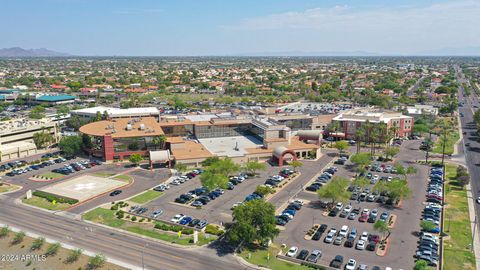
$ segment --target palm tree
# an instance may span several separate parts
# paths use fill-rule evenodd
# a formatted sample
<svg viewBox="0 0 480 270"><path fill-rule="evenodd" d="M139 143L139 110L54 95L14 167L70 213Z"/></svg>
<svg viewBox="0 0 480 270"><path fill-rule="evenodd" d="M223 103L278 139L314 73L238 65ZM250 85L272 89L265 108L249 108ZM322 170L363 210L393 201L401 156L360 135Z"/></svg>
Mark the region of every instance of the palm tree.
<svg viewBox="0 0 480 270"><path fill-rule="evenodd" d="M388 145L389 137L388 132L388 128L386 123L380 122L377 127L379 131L379 133L380 141L386 144L387 147Z"/></svg>
<svg viewBox="0 0 480 270"><path fill-rule="evenodd" d="M372 156L376 155L375 154L375 146L377 141L379 140L380 136L380 132L377 128L373 128L370 135L371 137L372 146L371 151Z"/></svg>
<svg viewBox="0 0 480 270"><path fill-rule="evenodd" d="M359 153L360 151L360 145L362 138L364 138L366 132L363 126L362 126L358 128L357 128L355 132L356 140L357 142L356 153Z"/></svg>
<svg viewBox="0 0 480 270"><path fill-rule="evenodd" d="M158 135L160 136L156 136L152 139L152 143L155 145L155 149L159 149L157 148L163 149L164 147L165 141L166 143L166 139L165 135Z"/></svg>
<svg viewBox="0 0 480 270"><path fill-rule="evenodd" d="M371 134L373 127L372 123L367 119L364 124L365 132L365 142L369 144L371 143Z"/></svg>
<svg viewBox="0 0 480 270"><path fill-rule="evenodd" d="M340 123L337 121L333 121L328 127L329 134L334 132L336 133L340 128ZM330 143L330 147L331 147L333 143L333 139Z"/></svg>

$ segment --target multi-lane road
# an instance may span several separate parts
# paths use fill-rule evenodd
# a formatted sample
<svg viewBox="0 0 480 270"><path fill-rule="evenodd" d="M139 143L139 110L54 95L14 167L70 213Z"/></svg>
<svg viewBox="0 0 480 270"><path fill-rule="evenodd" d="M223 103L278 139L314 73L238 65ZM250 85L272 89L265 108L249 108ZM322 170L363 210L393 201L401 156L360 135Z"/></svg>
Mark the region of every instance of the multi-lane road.
<svg viewBox="0 0 480 270"><path fill-rule="evenodd" d="M459 103L464 103L464 105L459 108L459 112L465 116L460 117L461 127L461 131L465 133L462 141L458 146L458 155L461 157L465 156L465 162L469 170L471 177L471 183L473 196L480 196L480 144L476 125L473 120L474 113L480 105L479 95L472 90L470 96L465 96L463 86L460 86L458 95L459 99ZM460 68L456 67L457 80L460 84L464 83L468 84ZM480 208L476 203L476 213L477 217L480 216ZM465 144L471 145L466 148Z"/></svg>
<svg viewBox="0 0 480 270"><path fill-rule="evenodd" d="M0 195L0 222L5 224L77 247L94 252L103 254L110 258L142 268L142 260L144 269L196 269L200 270L207 269L249 269L239 263L237 259L231 254L222 255L214 248L207 247L189 248L181 248L105 228L68 217L38 210L15 203L10 197Z"/></svg>

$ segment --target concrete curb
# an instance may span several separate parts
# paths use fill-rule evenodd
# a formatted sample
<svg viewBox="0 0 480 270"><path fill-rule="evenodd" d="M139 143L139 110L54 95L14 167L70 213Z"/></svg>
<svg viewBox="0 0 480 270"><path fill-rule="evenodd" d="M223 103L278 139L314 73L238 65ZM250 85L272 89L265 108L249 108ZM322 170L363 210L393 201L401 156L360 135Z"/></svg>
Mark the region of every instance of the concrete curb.
<svg viewBox="0 0 480 270"><path fill-rule="evenodd" d="M182 249L198 249L204 247L202 246L198 246L194 245L188 246L176 244L150 237L139 234L134 233L124 230L117 228L112 227L105 225L82 219L83 222L93 225L102 227L107 229L116 231L120 233L127 234L135 237L139 237L148 240L156 242L161 244L165 244L175 248Z"/></svg>
<svg viewBox="0 0 480 270"><path fill-rule="evenodd" d="M255 265L251 263L250 263L240 256L236 254L234 254L234 258L241 264L244 266L254 269L261 270L270 270L269 268L265 268L260 266Z"/></svg>
<svg viewBox="0 0 480 270"><path fill-rule="evenodd" d="M107 262L130 269L134 270L139 269L143 269L140 267L134 266L128 263L115 259L108 257L106 257ZM61 243L62 247L63 248L71 250L78 248L74 246L64 242L55 240L50 238L45 238L46 243ZM83 254L92 257L99 254L89 250L83 250ZM33 233L29 232L25 232L28 237L35 238L41 237L40 235ZM17 232L24 231L18 228L9 226L10 230L13 232ZM7 224L0 223L0 227L7 226L9 225Z"/></svg>
<svg viewBox="0 0 480 270"><path fill-rule="evenodd" d="M470 183L466 186L467 194L467 198L471 228L472 234L474 238L475 238L473 242L473 249L475 257L476 263L476 270L480 270L480 237L478 227L476 228L474 227L478 225L474 222L474 221L476 217L474 204L475 204L475 199L472 192ZM473 235L474 231L476 235Z"/></svg>

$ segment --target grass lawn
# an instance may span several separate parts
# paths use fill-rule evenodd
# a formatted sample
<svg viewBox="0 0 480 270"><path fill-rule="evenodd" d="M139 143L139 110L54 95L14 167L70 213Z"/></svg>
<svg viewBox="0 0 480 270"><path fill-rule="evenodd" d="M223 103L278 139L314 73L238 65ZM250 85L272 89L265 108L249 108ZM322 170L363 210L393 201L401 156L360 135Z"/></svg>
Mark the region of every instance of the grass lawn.
<svg viewBox="0 0 480 270"><path fill-rule="evenodd" d="M2 193L11 191L22 188L19 186L6 184L0 183L0 193Z"/></svg>
<svg viewBox="0 0 480 270"><path fill-rule="evenodd" d="M33 197L29 199L22 199L23 203L46 209L55 211L59 211L64 210L71 206L70 204L64 203L59 203L57 202L54 206L52 203L45 199L40 197L35 196L31 196Z"/></svg>
<svg viewBox="0 0 480 270"><path fill-rule="evenodd" d="M132 179L132 177L128 175L118 175L112 178L118 180L119 180L127 182L130 182Z"/></svg>
<svg viewBox="0 0 480 270"><path fill-rule="evenodd" d="M163 195L164 194L163 192L159 192L152 190L147 190L147 191L136 196L129 200L129 201L140 204L144 204L153 200Z"/></svg>
<svg viewBox="0 0 480 270"><path fill-rule="evenodd" d="M95 176L107 178L112 176L116 174L114 173L103 171L98 171L100 172L95 172L91 174Z"/></svg>
<svg viewBox="0 0 480 270"><path fill-rule="evenodd" d="M447 142L445 146L445 154L450 155L448 154L453 154L454 149L454 145L459 139L459 135L458 130L455 129L455 130L448 134L447 137ZM440 139L437 139L434 145L432 152L441 154L442 152L442 144Z"/></svg>
<svg viewBox="0 0 480 270"><path fill-rule="evenodd" d="M59 173L51 172L46 172L41 174L38 176L42 176L42 177L55 179L63 177L64 175Z"/></svg>
<svg viewBox="0 0 480 270"><path fill-rule="evenodd" d="M447 164L446 167L446 172L447 182L445 186L445 199L446 203L445 212L445 232L450 235L450 238L444 241L444 269L476 269L475 264L475 255L469 251L469 244L471 244L472 239L470 221L468 211L467 194L465 189L461 189L455 185L456 169L457 165Z"/></svg>
<svg viewBox="0 0 480 270"><path fill-rule="evenodd" d="M253 264L264 267L277 270L302 270L313 269L308 267L281 260L277 259L275 255L279 253L279 248L272 246L267 249L259 249L253 250L245 248L240 255L243 258L247 261ZM269 260L267 260L268 256L268 253L270 253ZM248 258L250 254L250 259Z"/></svg>
<svg viewBox="0 0 480 270"><path fill-rule="evenodd" d="M121 227L125 222L124 220L118 219L114 216L115 211L113 210L101 208L97 208L93 210L88 212L84 215L83 216L84 219L95 222L107 225L107 226L116 227Z"/></svg>

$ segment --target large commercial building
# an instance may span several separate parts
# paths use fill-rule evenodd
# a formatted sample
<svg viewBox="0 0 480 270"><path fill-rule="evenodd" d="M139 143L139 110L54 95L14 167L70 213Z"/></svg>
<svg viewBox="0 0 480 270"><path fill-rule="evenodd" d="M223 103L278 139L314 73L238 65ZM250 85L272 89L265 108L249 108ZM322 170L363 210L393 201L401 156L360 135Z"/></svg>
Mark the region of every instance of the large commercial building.
<svg viewBox="0 0 480 270"><path fill-rule="evenodd" d="M98 113L102 114L107 113L110 119L119 118L147 117L154 117L158 120L160 115L160 111L154 107L132 108L125 109L108 107L100 106L95 107L80 109L71 111L71 115L74 116L74 115L79 117L83 120L89 121L95 118Z"/></svg>
<svg viewBox="0 0 480 270"><path fill-rule="evenodd" d="M132 154L151 155L162 146L169 151L167 155L155 155L159 156L168 156L171 161L196 166L206 158L213 156L229 157L240 163L250 160L263 160L272 159L282 165L287 159L319 157L320 132L312 139L292 136L291 128L266 118L247 116L233 116L229 114L213 115L166 116L157 121L156 117L117 118L90 123L80 128L80 132L92 137L93 144L92 148L87 150L93 155L102 158L107 161L127 159ZM165 136L166 141L160 146L156 137Z"/></svg>
<svg viewBox="0 0 480 270"><path fill-rule="evenodd" d="M49 119L32 120L28 119L16 119L14 120L4 121L0 122L0 161L6 161L12 159L24 157L36 154L38 150L33 139L35 133L41 132L45 132L51 135L54 139L52 143L56 143L58 139L57 132L57 124Z"/></svg>
<svg viewBox="0 0 480 270"><path fill-rule="evenodd" d="M331 120L334 122L339 122L340 129L335 134L335 136L348 139L355 139L357 130L364 125L367 121L375 126L381 123L386 124L387 128L396 132L395 137L404 137L412 135L414 123L414 118L410 116L406 116L399 112L386 111L381 109L364 108L362 109L353 109L338 115ZM390 128L395 127L394 130Z"/></svg>

